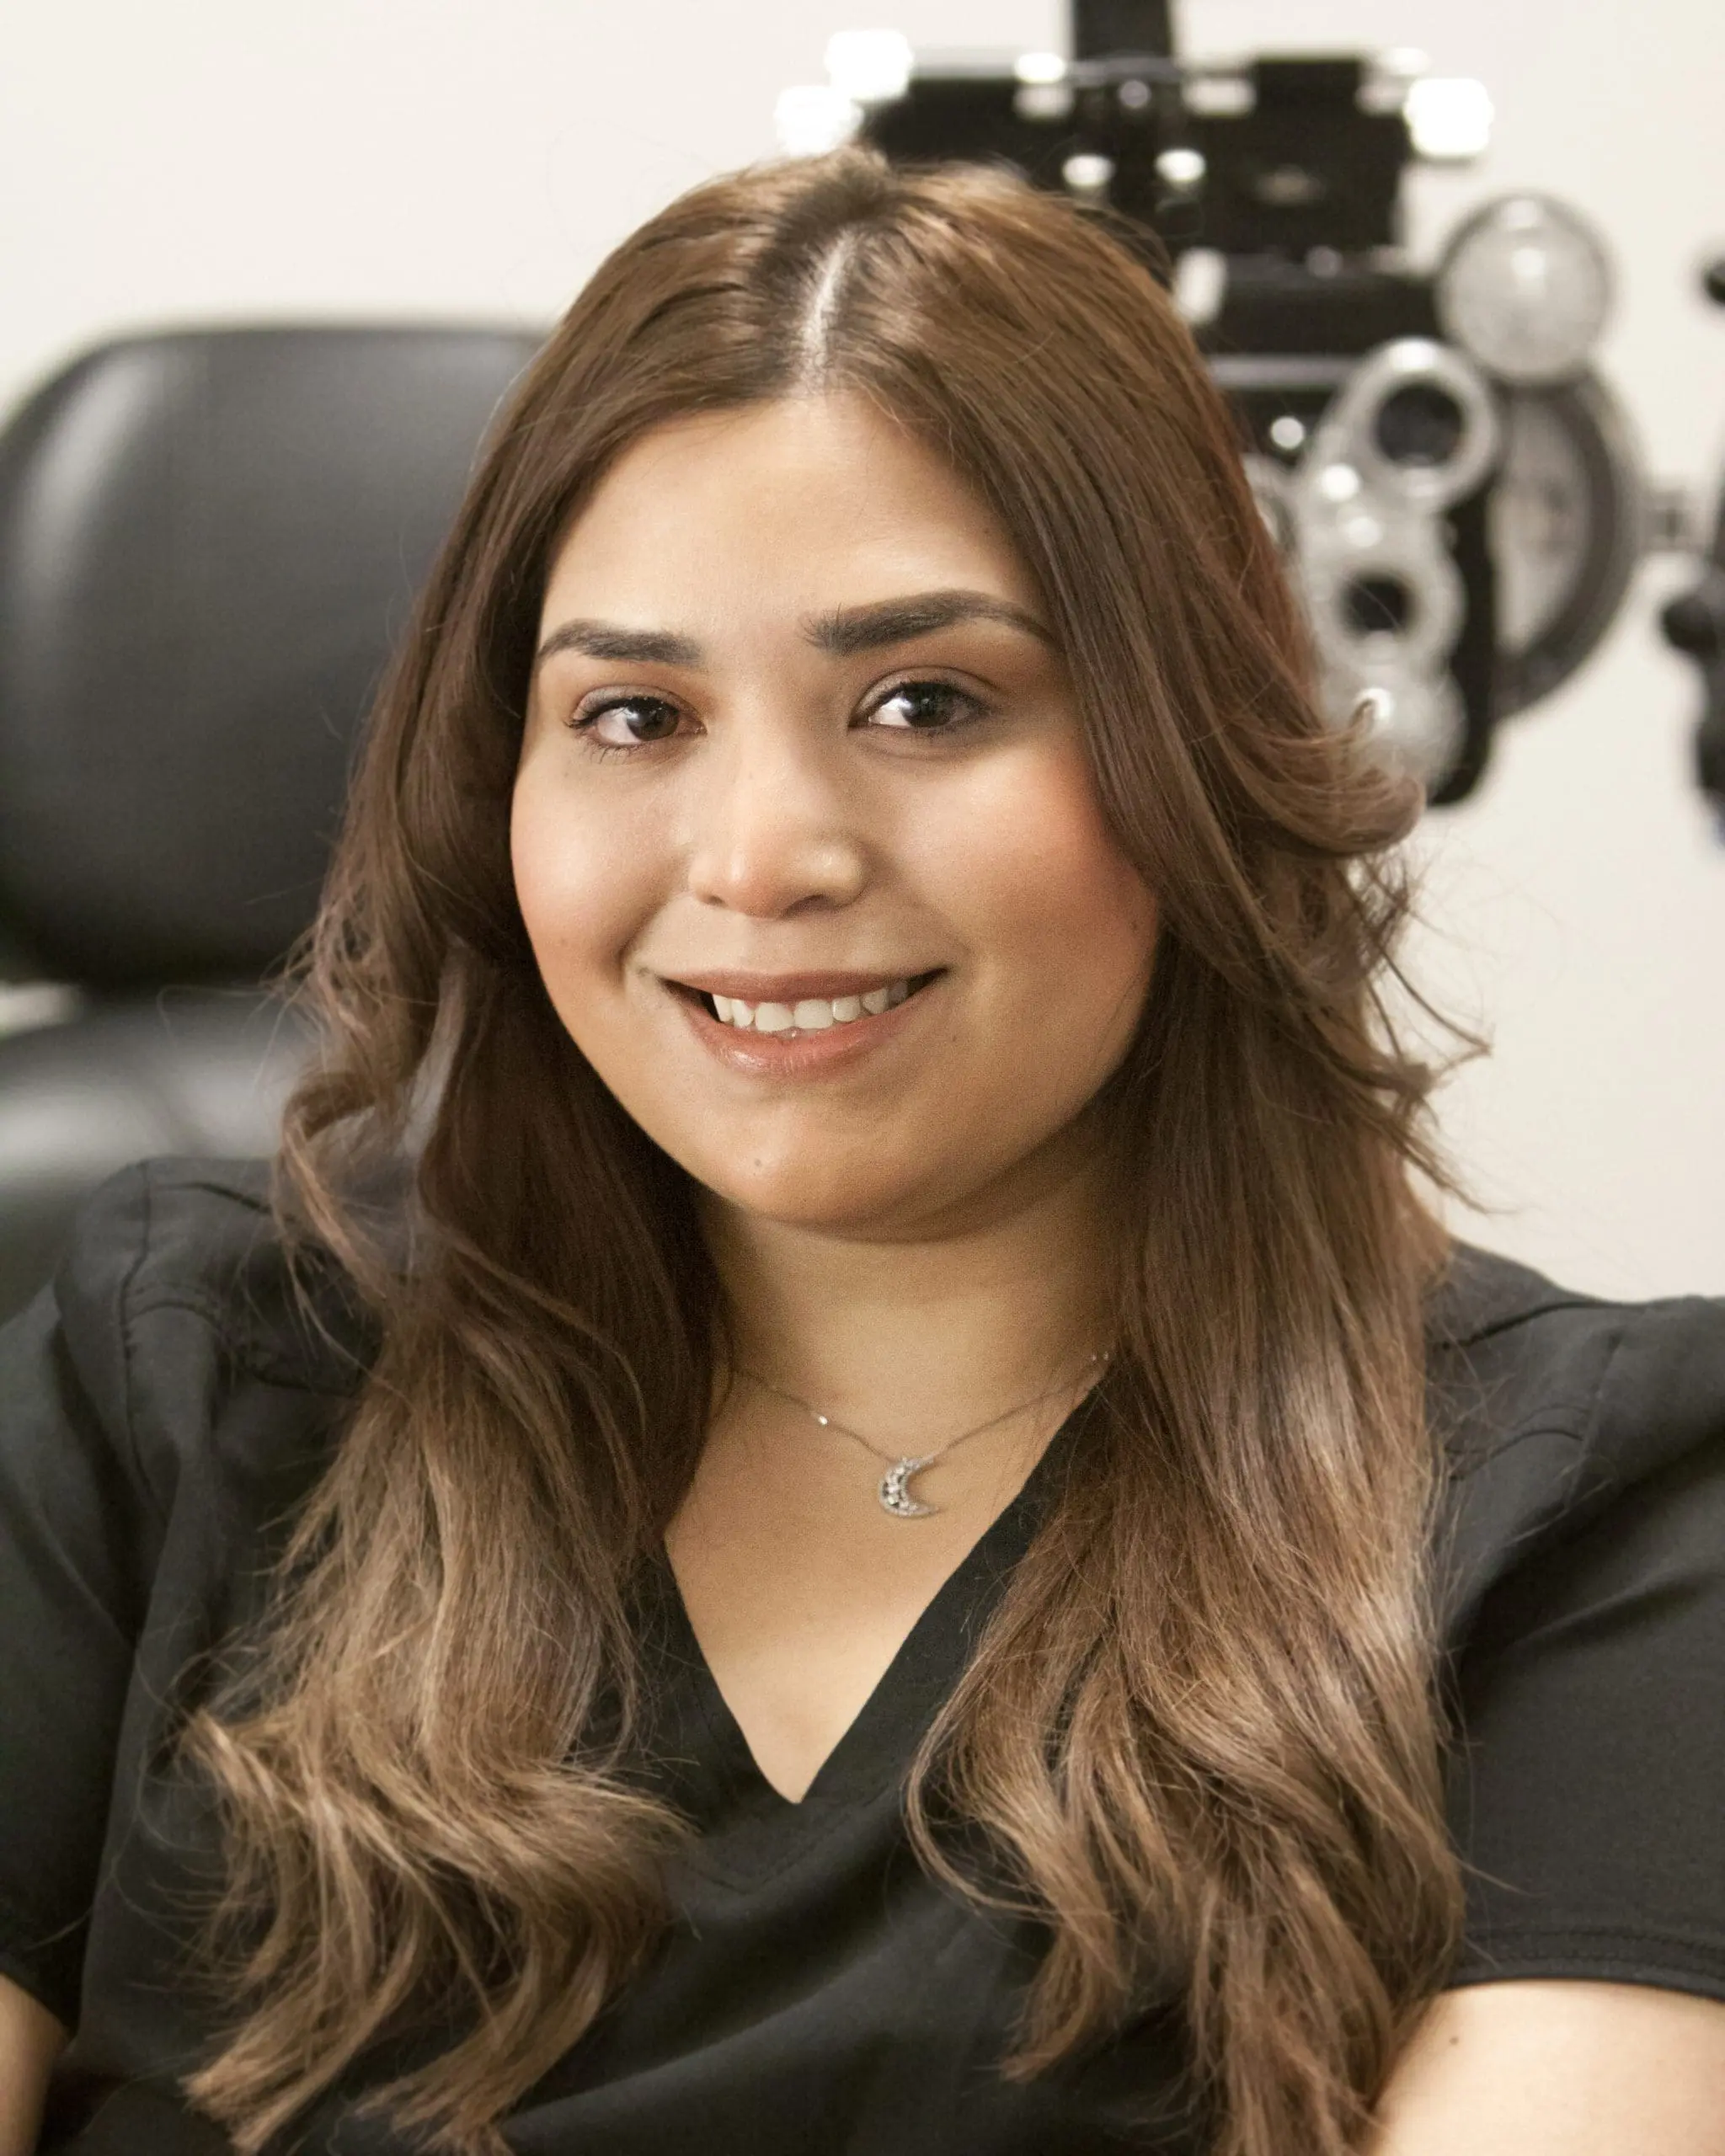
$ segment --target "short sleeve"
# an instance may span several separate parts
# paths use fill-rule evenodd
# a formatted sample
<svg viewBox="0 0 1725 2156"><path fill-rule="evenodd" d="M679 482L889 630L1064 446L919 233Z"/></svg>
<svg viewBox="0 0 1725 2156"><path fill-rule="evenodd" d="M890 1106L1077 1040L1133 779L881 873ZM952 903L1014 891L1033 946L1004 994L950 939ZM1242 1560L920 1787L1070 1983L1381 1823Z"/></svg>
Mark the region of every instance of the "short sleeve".
<svg viewBox="0 0 1725 2156"><path fill-rule="evenodd" d="M0 1967L69 2025L76 2024L84 1937L104 1848L116 1752L158 1527L129 1444L123 1377L74 1353L53 1289L0 1331ZM107 1251L116 1306L127 1254ZM111 1336L118 1363L120 1326L115 1308Z"/></svg>
<svg viewBox="0 0 1725 2156"><path fill-rule="evenodd" d="M266 1164L163 1160L126 1171L88 1200L53 1288L0 1333L0 1967L74 2030L76 2071L112 2080L159 2073L202 2041L185 1972L221 1863L211 1808L186 1788L174 1755L188 1706L216 1681L226 1652L266 1614L279 1550L338 1442L371 1350L363 1311L338 1270L312 1254L297 1271L273 1224Z"/></svg>
<svg viewBox="0 0 1725 2156"><path fill-rule="evenodd" d="M1470 1922L1455 1983L1516 1977L1582 1977L1649 1984L1725 1999L1725 1399L1709 1434L1615 1492L1576 1532L1554 1536L1509 1569L1487 1597L1457 1677L1462 1735L1453 1760L1450 1820L1466 1870Z"/></svg>

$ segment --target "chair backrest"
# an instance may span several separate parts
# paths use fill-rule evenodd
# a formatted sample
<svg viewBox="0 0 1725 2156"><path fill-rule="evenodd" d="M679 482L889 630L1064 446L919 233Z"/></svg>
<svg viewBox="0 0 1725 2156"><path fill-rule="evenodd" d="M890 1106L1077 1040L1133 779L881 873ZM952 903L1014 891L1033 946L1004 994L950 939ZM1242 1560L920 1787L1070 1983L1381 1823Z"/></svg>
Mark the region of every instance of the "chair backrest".
<svg viewBox="0 0 1725 2156"><path fill-rule="evenodd" d="M360 722L459 499L488 422L537 342L526 333L481 328L331 327L198 331L126 339L92 351L46 384L0 435L0 979L35 974L77 987L72 1016L6 1032L0 1010L0 1318L24 1301L51 1271L82 1198L109 1173L145 1152L251 1155L270 1150L281 1101L309 1046L303 1026L255 986L311 920Z"/></svg>
<svg viewBox="0 0 1725 2156"><path fill-rule="evenodd" d="M226 328L126 338L89 352L40 389L0 437L0 920L48 974L104 990L258 975L286 949L310 918L361 717L462 490L485 425L537 341L525 333L483 328L351 326Z"/></svg>

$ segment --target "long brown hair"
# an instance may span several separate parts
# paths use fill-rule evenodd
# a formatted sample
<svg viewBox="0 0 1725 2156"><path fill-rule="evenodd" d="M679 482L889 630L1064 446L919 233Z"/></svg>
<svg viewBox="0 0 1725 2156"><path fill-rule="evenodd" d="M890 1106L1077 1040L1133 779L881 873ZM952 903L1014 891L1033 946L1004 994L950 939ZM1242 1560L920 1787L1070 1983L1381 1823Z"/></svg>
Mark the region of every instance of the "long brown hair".
<svg viewBox="0 0 1725 2156"><path fill-rule="evenodd" d="M676 202L617 248L574 303L499 423L376 715L309 964L328 1053L291 1106L282 1157L285 1210L335 1252L371 1299L382 1343L326 1476L296 1527L261 1655L189 1731L227 1818L234 2025L190 2091L250 2153L370 2049L430 2013L450 2041L376 2100L438 2150L499 2152L498 2120L590 2023L665 1923L662 1858L679 1825L629 1770L635 1688L628 1589L674 1512L701 1447L722 1312L686 1177L626 1117L565 1035L541 985L513 894L505 833L531 647L550 549L620 450L665 421L830 388L862 394L935 447L988 501L1038 582L1072 673L1112 828L1159 899L1163 929L1148 1008L1105 1106L1119 1159L1117 1354L1092 1436L911 1774L910 1829L928 1868L1040 1918L1048 1943L1007 2073L1042 2073L1119 2025L1158 1972L1176 1972L1220 2156L1332 2156L1354 2143L1389 2063L1454 1949L1460 1889L1443 1822L1424 1562L1435 1474L1422 1401L1421 1310L1444 1241L1417 1196L1430 1074L1396 1043L1379 992L1404 901L1388 853L1418 803L1316 711L1298 618L1242 471L1229 415L1157 278L1096 216L980 168L903 172L854 151L721 179ZM384 1251L355 1193L363 1166L413 1139L411 1246ZM956 1857L952 1819L991 1852L986 1881Z"/></svg>

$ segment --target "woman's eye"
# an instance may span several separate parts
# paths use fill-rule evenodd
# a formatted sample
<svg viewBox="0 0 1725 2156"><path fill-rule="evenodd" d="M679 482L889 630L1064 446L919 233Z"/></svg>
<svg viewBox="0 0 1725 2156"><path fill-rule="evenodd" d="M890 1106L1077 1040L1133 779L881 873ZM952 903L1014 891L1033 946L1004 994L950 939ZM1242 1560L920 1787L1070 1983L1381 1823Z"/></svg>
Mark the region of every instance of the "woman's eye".
<svg viewBox="0 0 1725 2156"><path fill-rule="evenodd" d="M676 731L682 717L677 707L660 698L642 696L616 699L589 710L577 719L577 728L595 744L606 748L624 749L645 745L670 738Z"/></svg>
<svg viewBox="0 0 1725 2156"><path fill-rule="evenodd" d="M892 729L930 733L950 730L980 715L982 708L977 699L952 683L937 680L904 682L893 688L873 707L868 715L871 723Z"/></svg>

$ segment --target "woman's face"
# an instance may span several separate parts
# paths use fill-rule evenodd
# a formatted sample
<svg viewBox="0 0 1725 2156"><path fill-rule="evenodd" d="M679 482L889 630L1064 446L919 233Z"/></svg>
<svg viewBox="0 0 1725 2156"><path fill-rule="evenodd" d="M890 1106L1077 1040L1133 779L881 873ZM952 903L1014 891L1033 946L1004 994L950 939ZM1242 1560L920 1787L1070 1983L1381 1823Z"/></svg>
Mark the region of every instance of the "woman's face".
<svg viewBox="0 0 1725 2156"><path fill-rule="evenodd" d="M900 1236L985 1217L1088 1156L1091 1124L1081 1114L1125 1053L1146 994L1156 933L1156 905L1103 823L1069 679L1030 578L986 506L933 455L861 399L827 396L671 424L637 443L611 469L557 551L548 579L511 825L515 889L547 990L573 1039L633 1118L702 1185L745 1212L844 1234Z"/></svg>

